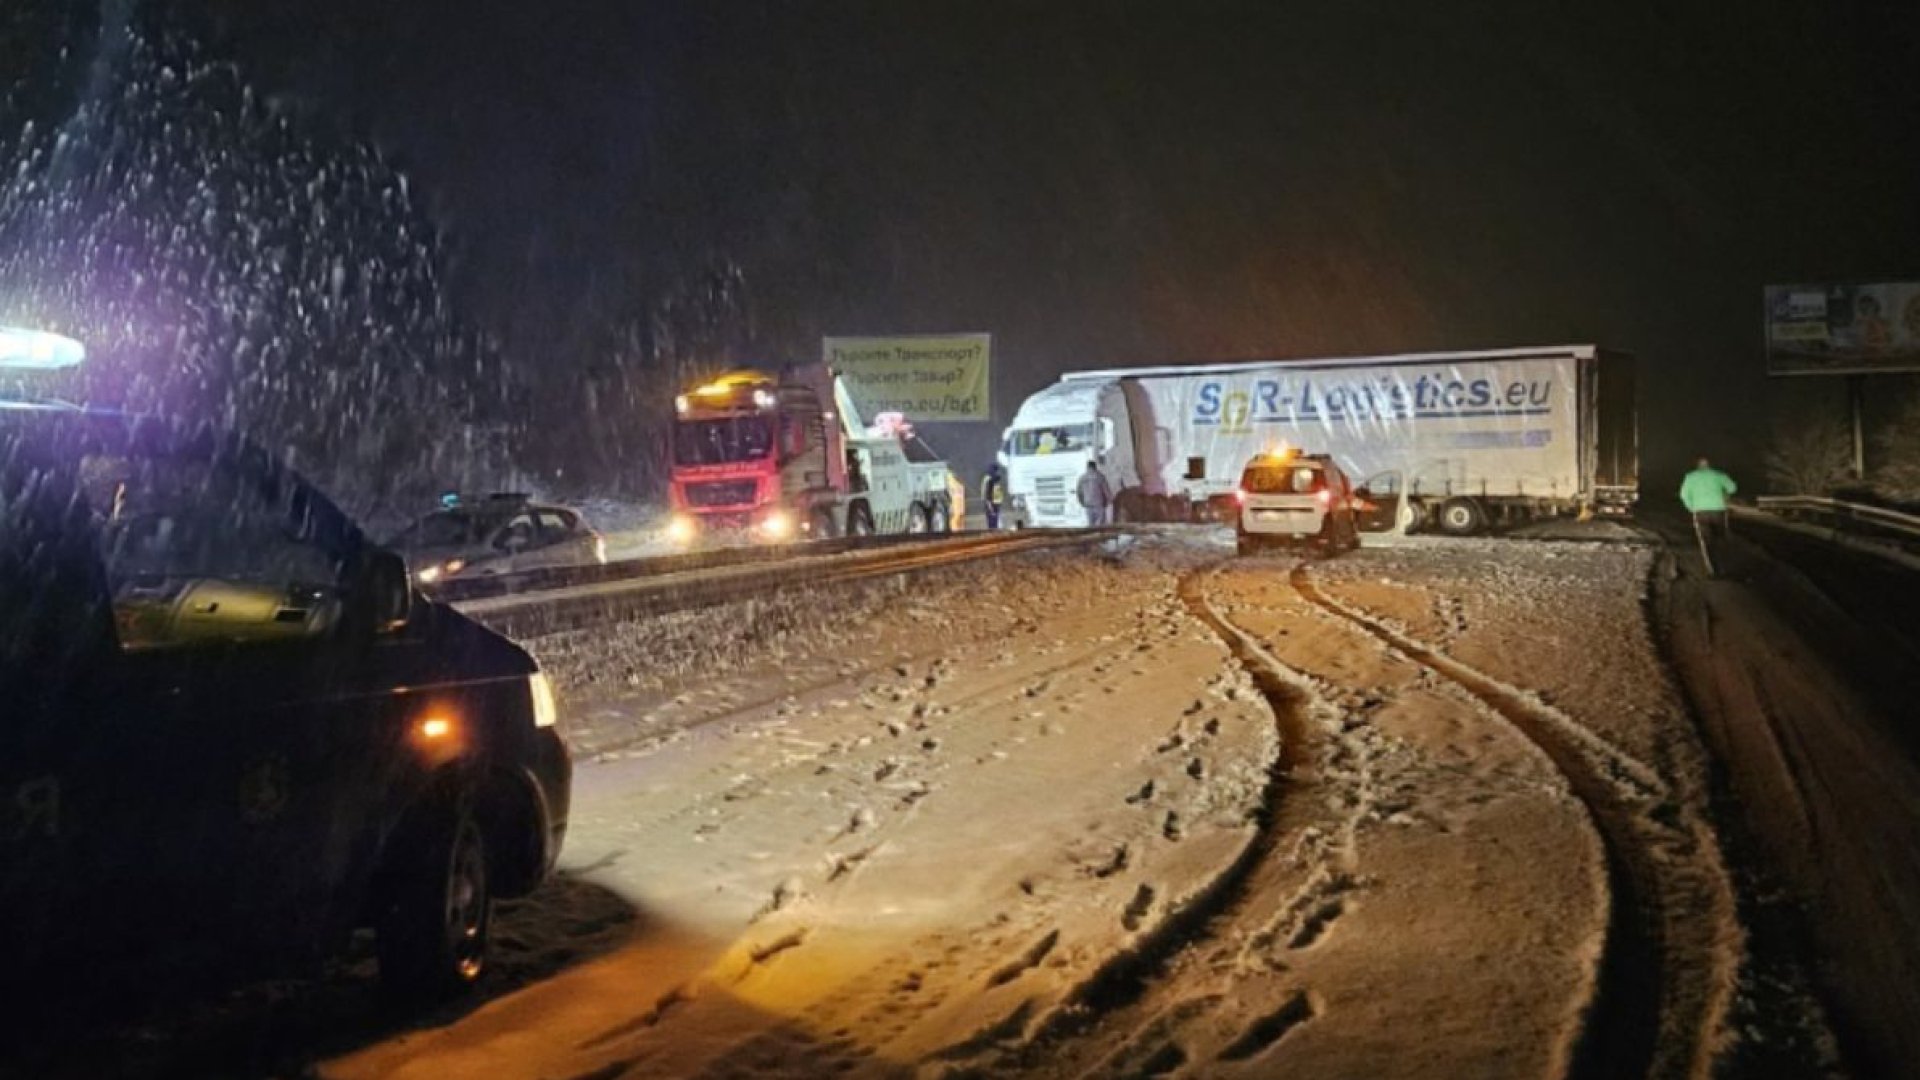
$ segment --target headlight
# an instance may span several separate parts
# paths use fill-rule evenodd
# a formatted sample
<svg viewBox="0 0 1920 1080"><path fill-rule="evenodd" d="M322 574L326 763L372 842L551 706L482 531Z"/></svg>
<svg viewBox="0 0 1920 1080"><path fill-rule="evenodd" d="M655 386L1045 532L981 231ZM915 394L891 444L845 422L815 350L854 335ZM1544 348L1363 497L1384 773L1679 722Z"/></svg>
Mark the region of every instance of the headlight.
<svg viewBox="0 0 1920 1080"><path fill-rule="evenodd" d="M792 535L794 528L794 520L791 514L782 510L773 510L760 520L758 528L769 539L785 539Z"/></svg>
<svg viewBox="0 0 1920 1080"><path fill-rule="evenodd" d="M667 535L669 540L677 544L687 544L693 541L698 531L695 521L689 515L675 515L670 519L667 529Z"/></svg>
<svg viewBox="0 0 1920 1080"><path fill-rule="evenodd" d="M529 688L532 700L534 725L538 728L550 728L556 726L558 718L557 704L549 678L544 672L536 671L529 675Z"/></svg>
<svg viewBox="0 0 1920 1080"><path fill-rule="evenodd" d="M424 567L415 573L415 580L424 585L429 585L458 573L468 565L464 559L456 558Z"/></svg>

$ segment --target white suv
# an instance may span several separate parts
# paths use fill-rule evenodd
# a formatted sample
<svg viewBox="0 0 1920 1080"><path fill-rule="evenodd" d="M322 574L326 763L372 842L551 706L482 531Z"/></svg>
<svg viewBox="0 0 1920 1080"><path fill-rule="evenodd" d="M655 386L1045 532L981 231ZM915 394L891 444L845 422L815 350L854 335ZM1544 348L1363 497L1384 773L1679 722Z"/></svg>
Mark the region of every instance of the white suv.
<svg viewBox="0 0 1920 1080"><path fill-rule="evenodd" d="M1352 506L1354 493L1348 479L1329 455L1285 451L1257 456L1244 468L1236 497L1239 504L1237 543L1239 554L1246 555L1266 547L1310 542L1329 552L1350 550L1360 545Z"/></svg>

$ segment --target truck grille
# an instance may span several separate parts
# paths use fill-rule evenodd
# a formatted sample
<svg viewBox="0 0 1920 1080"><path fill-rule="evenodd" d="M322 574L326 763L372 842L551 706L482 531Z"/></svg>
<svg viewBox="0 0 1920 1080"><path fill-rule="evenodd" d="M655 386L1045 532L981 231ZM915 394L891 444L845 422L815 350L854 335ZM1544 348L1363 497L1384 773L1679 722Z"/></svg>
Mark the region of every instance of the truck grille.
<svg viewBox="0 0 1920 1080"><path fill-rule="evenodd" d="M1035 477L1036 512L1048 516L1059 516L1065 513L1066 505L1066 478L1056 476L1052 477Z"/></svg>
<svg viewBox="0 0 1920 1080"><path fill-rule="evenodd" d="M752 502L755 494L756 480L747 480L689 483L686 487L686 500L690 507L718 507L744 505Z"/></svg>

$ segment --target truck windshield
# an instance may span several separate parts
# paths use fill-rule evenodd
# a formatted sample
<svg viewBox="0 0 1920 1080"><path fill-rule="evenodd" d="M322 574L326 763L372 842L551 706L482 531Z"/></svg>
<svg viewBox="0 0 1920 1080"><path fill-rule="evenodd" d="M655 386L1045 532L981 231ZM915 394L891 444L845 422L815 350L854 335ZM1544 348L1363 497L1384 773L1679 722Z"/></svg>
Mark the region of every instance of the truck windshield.
<svg viewBox="0 0 1920 1080"><path fill-rule="evenodd" d="M1095 426L1091 423L1016 430L1009 439L1011 452L1015 457L1087 449L1093 445Z"/></svg>
<svg viewBox="0 0 1920 1080"><path fill-rule="evenodd" d="M772 450L772 426L768 417L751 416L722 419L682 421L675 426L675 463L681 465L709 465L760 459L766 457Z"/></svg>

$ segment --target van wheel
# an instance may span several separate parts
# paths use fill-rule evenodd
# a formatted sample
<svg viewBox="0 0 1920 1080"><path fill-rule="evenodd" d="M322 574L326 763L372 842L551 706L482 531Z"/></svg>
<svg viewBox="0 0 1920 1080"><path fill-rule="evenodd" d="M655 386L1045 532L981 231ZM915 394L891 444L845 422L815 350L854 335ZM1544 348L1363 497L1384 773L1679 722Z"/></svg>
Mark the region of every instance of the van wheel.
<svg viewBox="0 0 1920 1080"><path fill-rule="evenodd" d="M1485 527L1485 513L1475 500L1467 498L1453 498L1442 504L1439 514L1439 522L1442 533L1455 536L1468 536L1479 532Z"/></svg>
<svg viewBox="0 0 1920 1080"><path fill-rule="evenodd" d="M421 1004L443 1000L471 988L484 973L491 924L492 902L485 838L477 821L464 804L434 809L408 836L397 837L391 854L389 891L375 928L380 978L388 991L404 1000Z"/></svg>
<svg viewBox="0 0 1920 1080"><path fill-rule="evenodd" d="M848 511L847 535L855 537L873 536L875 530L870 511L865 504L857 504Z"/></svg>

